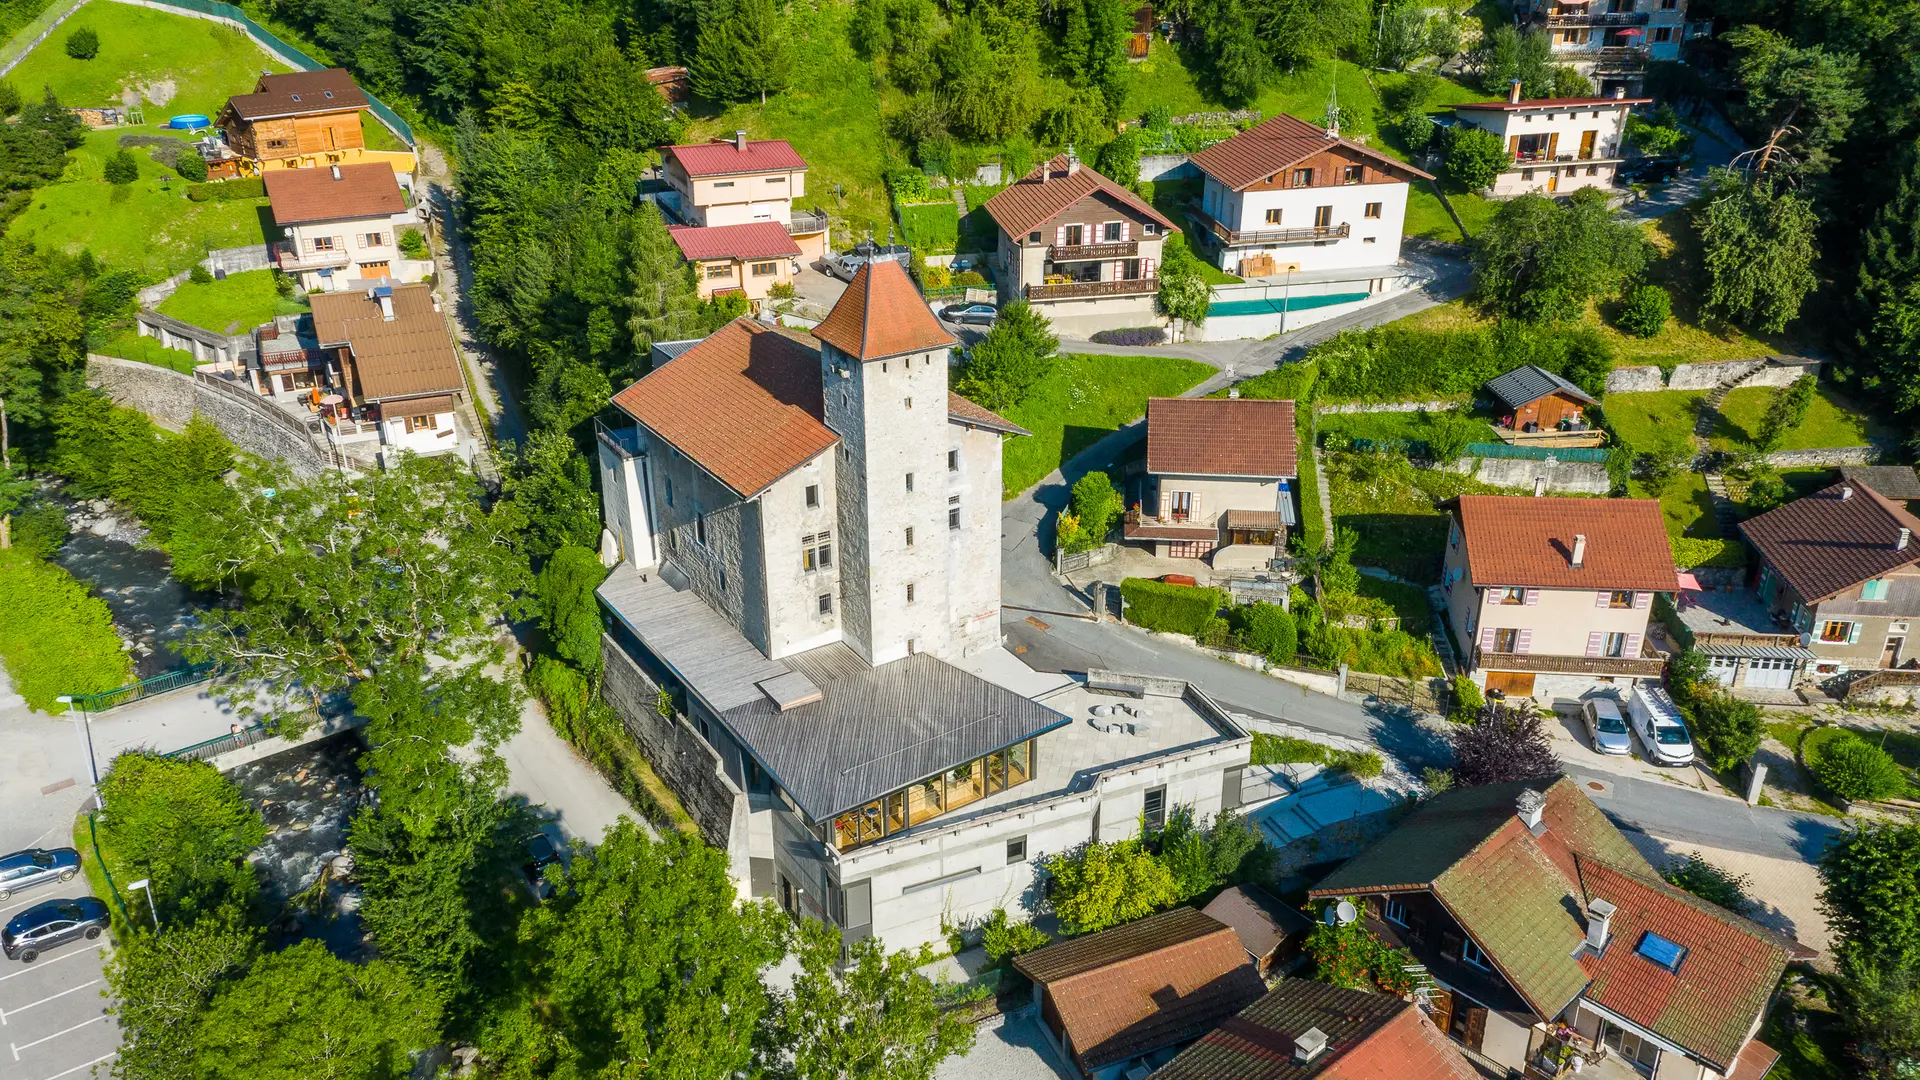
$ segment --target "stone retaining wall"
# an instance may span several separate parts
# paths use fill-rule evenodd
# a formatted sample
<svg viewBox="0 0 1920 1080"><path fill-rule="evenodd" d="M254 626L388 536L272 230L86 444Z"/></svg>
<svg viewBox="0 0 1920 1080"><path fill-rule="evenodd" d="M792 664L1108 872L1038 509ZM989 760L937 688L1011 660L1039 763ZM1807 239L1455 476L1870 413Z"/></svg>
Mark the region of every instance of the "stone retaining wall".
<svg viewBox="0 0 1920 1080"><path fill-rule="evenodd" d="M1876 445L1830 448L1818 448L1775 452L1767 456L1767 462L1777 468L1786 468L1872 464L1878 461L1886 451L1884 447Z"/></svg>
<svg viewBox="0 0 1920 1080"><path fill-rule="evenodd" d="M223 271L233 273L271 268L275 265L268 245L261 244L211 250L198 264L211 272ZM138 291L136 297L142 308L155 306L173 294L191 276L191 269L175 274L155 284Z"/></svg>
<svg viewBox="0 0 1920 1080"><path fill-rule="evenodd" d="M1318 406L1315 410L1319 415L1379 413L1449 412L1472 404L1466 400L1437 400L1376 403L1343 403Z"/></svg>
<svg viewBox="0 0 1920 1080"><path fill-rule="evenodd" d="M1704 363L1684 363L1676 366L1669 378L1655 365L1614 368L1609 374L1605 393L1628 393L1667 390L1709 390L1738 375L1753 365L1753 359ZM1765 358L1767 363L1740 380L1736 385L1774 387L1788 385L1804 375L1818 376L1822 361L1798 357L1772 356Z"/></svg>
<svg viewBox="0 0 1920 1080"><path fill-rule="evenodd" d="M224 383L211 376L188 375L158 366L120 358L89 354L87 362L87 384L105 392L114 403L143 412L164 428L179 432L196 413L212 421L241 451L286 463L298 477L312 477L330 467L325 453L315 445L302 422L270 402L255 398L241 386Z"/></svg>

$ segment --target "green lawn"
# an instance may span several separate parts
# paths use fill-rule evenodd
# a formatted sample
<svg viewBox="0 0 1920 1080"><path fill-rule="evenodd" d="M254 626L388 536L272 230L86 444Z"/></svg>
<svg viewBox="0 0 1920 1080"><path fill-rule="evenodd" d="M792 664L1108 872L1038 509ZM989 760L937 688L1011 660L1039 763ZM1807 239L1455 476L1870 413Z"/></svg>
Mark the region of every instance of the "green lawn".
<svg viewBox="0 0 1920 1080"><path fill-rule="evenodd" d="M927 254L947 254L956 251L959 223L956 206L950 201L936 203L914 204L898 207L898 216L906 244Z"/></svg>
<svg viewBox="0 0 1920 1080"><path fill-rule="evenodd" d="M1870 437L1895 438L1898 434L1866 415L1830 387L1822 387L1815 397L1806 420L1787 435L1779 449L1790 450L1868 445ZM1713 448L1735 450L1749 447L1760 430L1765 413L1775 391L1771 388L1748 387L1730 391L1719 411L1720 416L1710 442Z"/></svg>
<svg viewBox="0 0 1920 1080"><path fill-rule="evenodd" d="M1401 619L1400 628L1421 636L1430 628L1432 611L1425 589L1418 587L1361 574L1358 595L1380 598L1393 607L1395 614Z"/></svg>
<svg viewBox="0 0 1920 1080"><path fill-rule="evenodd" d="M1441 417L1454 414L1433 414L1421 412L1403 413L1380 412L1376 413L1349 413L1321 415L1317 420L1322 439L1335 435L1351 439L1426 441L1435 429ZM1469 420L1475 425L1471 442L1498 442L1497 432L1483 418L1469 416Z"/></svg>
<svg viewBox="0 0 1920 1080"><path fill-rule="evenodd" d="M1691 434L1699 406L1708 394L1704 391L1658 391L1639 393L1620 393L1605 395L1602 405L1605 421L1621 444L1644 453L1654 447L1663 433L1675 431Z"/></svg>
<svg viewBox="0 0 1920 1080"><path fill-rule="evenodd" d="M1356 530L1360 539L1353 558L1356 565L1377 567L1413 582L1437 582L1448 527L1446 515L1438 508L1438 503L1464 493L1510 493L1459 474L1440 470L1415 468L1404 456L1328 452L1321 456L1330 489L1334 525ZM1320 418L1323 430L1327 417Z"/></svg>
<svg viewBox="0 0 1920 1080"><path fill-rule="evenodd" d="M243 333L271 320L276 315L307 311L307 305L280 296L275 288L272 270L260 270L231 274L224 279L203 284L185 282L157 308L161 313L219 333L232 334Z"/></svg>
<svg viewBox="0 0 1920 1080"><path fill-rule="evenodd" d="M91 350L104 355L143 362L190 374L198 363L189 351L164 347L156 339L139 335L136 331L129 329L108 340L91 346Z"/></svg>
<svg viewBox="0 0 1920 1080"><path fill-rule="evenodd" d="M1216 369L1203 363L1171 357L1062 354L1050 375L1026 399L1003 411L1006 418L1034 433L1006 441L1003 459L1005 498L1012 498L1036 484L1077 453L1144 413L1147 398L1177 396L1211 376Z"/></svg>
<svg viewBox="0 0 1920 1080"><path fill-rule="evenodd" d="M188 267L208 249L265 243L268 219L266 199L192 202L185 197L186 185L173 171L155 163L143 149L133 151L140 168L139 180L117 188L103 180L104 160L116 149L119 130L90 132L84 145L71 154L64 178L37 191L28 208L9 225L8 235L73 252L88 249L111 267L144 271L158 278Z"/></svg>
<svg viewBox="0 0 1920 1080"><path fill-rule="evenodd" d="M103 0L95 0L78 10L7 77L26 96L37 96L48 86L68 106L119 105L126 90L138 90L145 105L147 129L157 129L169 116L193 112L213 117L231 94L248 92L261 70L288 71L239 30L221 24ZM91 60L74 60L63 49L68 34L88 26L100 36L100 52Z"/></svg>
<svg viewBox="0 0 1920 1080"><path fill-rule="evenodd" d="M1699 539L1725 539L1712 508L1712 500L1703 475L1695 472L1684 471L1677 474L1658 497L1669 533L1673 536L1687 536ZM1656 497L1644 482L1633 479L1628 486L1630 496L1638 498Z"/></svg>

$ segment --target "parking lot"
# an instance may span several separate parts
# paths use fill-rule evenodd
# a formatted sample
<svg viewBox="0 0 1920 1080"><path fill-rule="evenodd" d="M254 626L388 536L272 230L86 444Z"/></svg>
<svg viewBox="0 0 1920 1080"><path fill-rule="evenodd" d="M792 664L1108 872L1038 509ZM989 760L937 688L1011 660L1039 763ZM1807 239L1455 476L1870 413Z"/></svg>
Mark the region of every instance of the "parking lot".
<svg viewBox="0 0 1920 1080"><path fill-rule="evenodd" d="M108 1013L103 970L106 953L104 937L96 942L79 941L57 946L31 964L0 960L0 1044L0 1080L56 1080L87 1077L95 1066L107 1066L119 1042L117 1022ZM27 890L0 905L0 919L10 919L18 912L39 902L84 894L84 879Z"/></svg>

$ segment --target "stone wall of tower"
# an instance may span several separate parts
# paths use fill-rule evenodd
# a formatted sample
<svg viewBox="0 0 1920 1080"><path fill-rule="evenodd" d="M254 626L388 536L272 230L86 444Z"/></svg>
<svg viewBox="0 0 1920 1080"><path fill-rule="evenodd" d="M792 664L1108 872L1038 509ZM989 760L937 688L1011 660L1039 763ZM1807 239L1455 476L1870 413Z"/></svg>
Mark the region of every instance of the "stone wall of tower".
<svg viewBox="0 0 1920 1080"><path fill-rule="evenodd" d="M764 651L770 647L765 572L766 563L759 503L742 499L664 441L649 433L644 435L661 559L683 571L702 600L736 627L753 644Z"/></svg>
<svg viewBox="0 0 1920 1080"><path fill-rule="evenodd" d="M840 596L839 573L845 559L843 530L837 518L836 452L829 450L776 482L757 498L763 527L769 632L768 657L776 659L841 640L840 618L845 604ZM809 547L816 552L811 567L805 553ZM829 556L823 561L818 555L824 543ZM822 597L828 597L826 610L820 610Z"/></svg>
<svg viewBox="0 0 1920 1080"><path fill-rule="evenodd" d="M1000 641L1002 436L994 432L952 423L948 425L949 449L955 452L946 475L947 510L958 510L958 528L946 523L950 651L958 656L997 646Z"/></svg>

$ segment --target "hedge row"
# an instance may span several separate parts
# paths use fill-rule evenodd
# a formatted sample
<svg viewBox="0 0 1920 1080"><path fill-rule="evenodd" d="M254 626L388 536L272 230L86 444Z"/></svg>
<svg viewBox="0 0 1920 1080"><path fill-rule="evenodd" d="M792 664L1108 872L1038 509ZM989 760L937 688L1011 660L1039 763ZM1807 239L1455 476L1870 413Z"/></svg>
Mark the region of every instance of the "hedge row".
<svg viewBox="0 0 1920 1080"><path fill-rule="evenodd" d="M1747 565L1747 552L1743 542L1715 539L1702 539L1682 536L1670 538L1675 566L1689 569L1708 568L1741 568Z"/></svg>
<svg viewBox="0 0 1920 1080"><path fill-rule="evenodd" d="M1223 590L1206 587L1175 585L1143 578L1126 578L1121 584L1121 594L1126 604L1127 621L1148 629L1190 635L1198 634L1227 602Z"/></svg>
<svg viewBox="0 0 1920 1080"><path fill-rule="evenodd" d="M187 199L197 202L242 200L265 197L266 193L263 178L257 176L224 181L190 184L187 189Z"/></svg>

